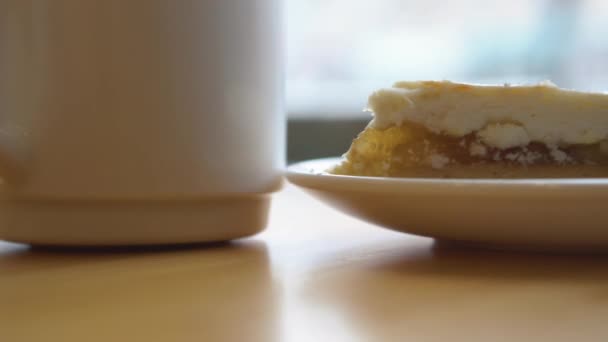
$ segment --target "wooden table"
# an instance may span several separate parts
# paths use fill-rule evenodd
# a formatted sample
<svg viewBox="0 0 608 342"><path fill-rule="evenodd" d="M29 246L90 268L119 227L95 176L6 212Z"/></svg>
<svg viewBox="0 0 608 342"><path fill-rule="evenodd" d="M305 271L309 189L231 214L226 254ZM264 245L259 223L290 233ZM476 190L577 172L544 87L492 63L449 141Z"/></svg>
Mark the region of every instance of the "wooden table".
<svg viewBox="0 0 608 342"><path fill-rule="evenodd" d="M608 257L529 254L467 249L436 244L431 240L383 230L347 217L318 203L291 186L276 196L269 229L257 237L233 243L183 248L91 251L41 250L0 242L0 341L393 341L397 340L420 341L557 341L608 340Z"/></svg>

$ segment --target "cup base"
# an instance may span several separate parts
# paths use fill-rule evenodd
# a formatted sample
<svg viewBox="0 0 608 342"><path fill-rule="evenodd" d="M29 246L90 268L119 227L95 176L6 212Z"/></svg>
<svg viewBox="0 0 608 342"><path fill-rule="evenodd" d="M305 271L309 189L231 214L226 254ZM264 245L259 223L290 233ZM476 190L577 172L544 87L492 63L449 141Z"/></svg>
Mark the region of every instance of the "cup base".
<svg viewBox="0 0 608 342"><path fill-rule="evenodd" d="M231 240L245 237L258 233L266 227L271 195L248 195L211 199L183 200L142 200L138 201L102 200L12 200L8 199L0 201L0 239L15 242L37 245L72 246L99 246L156 245L195 243Z"/></svg>

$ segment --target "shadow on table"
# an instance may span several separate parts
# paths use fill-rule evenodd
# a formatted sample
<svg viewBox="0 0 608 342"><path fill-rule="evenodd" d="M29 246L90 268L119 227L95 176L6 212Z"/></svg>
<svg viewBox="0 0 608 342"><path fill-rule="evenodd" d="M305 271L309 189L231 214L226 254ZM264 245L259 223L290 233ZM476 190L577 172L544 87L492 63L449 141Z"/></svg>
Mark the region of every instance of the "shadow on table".
<svg viewBox="0 0 608 342"><path fill-rule="evenodd" d="M608 281L608 254L581 254L561 252L541 252L510 250L497 250L472 247L462 244L438 241L429 248L424 248L395 255L374 266L376 271L424 275L447 278L452 277L473 279L484 278L497 281L515 281L522 280L528 282L538 279L544 281L574 281L578 283L582 281Z"/></svg>
<svg viewBox="0 0 608 342"><path fill-rule="evenodd" d="M379 254L359 264L348 266L324 276L311 279L301 288L300 299L314 304L319 311L331 312L365 340L391 340L407 337L411 340L516 340L537 337L543 340L575 340L595 331L603 331L608 321L608 255L555 255L470 249L452 245L435 243L431 246L420 246Z"/></svg>
<svg viewBox="0 0 608 342"><path fill-rule="evenodd" d="M88 249L60 249L15 247L0 249L0 332L4 341L30 340L93 341L132 340L169 340L173 341L192 340L237 340L244 335L249 340L276 341L279 288L272 280L267 248L263 242L251 240L237 242L175 247Z"/></svg>

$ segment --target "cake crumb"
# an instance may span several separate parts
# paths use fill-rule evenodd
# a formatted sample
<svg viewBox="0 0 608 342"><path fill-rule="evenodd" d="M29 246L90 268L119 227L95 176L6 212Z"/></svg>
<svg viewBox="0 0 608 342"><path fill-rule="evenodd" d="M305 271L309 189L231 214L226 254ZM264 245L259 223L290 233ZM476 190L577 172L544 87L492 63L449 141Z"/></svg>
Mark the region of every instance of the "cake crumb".
<svg viewBox="0 0 608 342"><path fill-rule="evenodd" d="M504 158L510 161L520 160L518 159L521 157L521 153L509 153L505 155Z"/></svg>
<svg viewBox="0 0 608 342"><path fill-rule="evenodd" d="M471 156L478 156L482 157L486 156L487 152L487 148L483 145L479 143L473 143L470 145L469 152Z"/></svg>
<svg viewBox="0 0 608 342"><path fill-rule="evenodd" d="M556 147L552 148L551 147L550 154L556 162L560 163L564 163L569 161L570 158L569 157L565 152Z"/></svg>
<svg viewBox="0 0 608 342"><path fill-rule="evenodd" d="M537 160L542 158L542 154L538 152L531 151L525 153L525 159L527 164L532 164L537 161Z"/></svg>
<svg viewBox="0 0 608 342"><path fill-rule="evenodd" d="M521 152L512 152L505 155L504 159L514 162L516 162L524 166L532 164L537 160L543 156L540 153L528 150L523 148Z"/></svg>
<svg viewBox="0 0 608 342"><path fill-rule="evenodd" d="M447 157L441 154L433 154L429 156L429 161L433 169L441 169L447 165L450 161L451 160Z"/></svg>

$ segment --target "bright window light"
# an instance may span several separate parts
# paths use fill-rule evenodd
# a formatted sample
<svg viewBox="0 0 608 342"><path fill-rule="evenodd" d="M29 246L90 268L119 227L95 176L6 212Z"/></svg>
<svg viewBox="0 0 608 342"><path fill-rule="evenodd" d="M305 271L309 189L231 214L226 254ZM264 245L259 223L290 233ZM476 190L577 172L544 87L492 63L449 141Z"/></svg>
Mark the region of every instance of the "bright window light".
<svg viewBox="0 0 608 342"><path fill-rule="evenodd" d="M470 0L447 1L441 0L287 0L288 55L287 82L287 97L288 109L291 117L361 117L369 114L362 113L368 94L377 88L389 86L399 80L445 79L481 83L517 83L550 80L562 87L597 91L608 89L608 27L605 23L608 12L608 0L514 0L504 1Z"/></svg>

